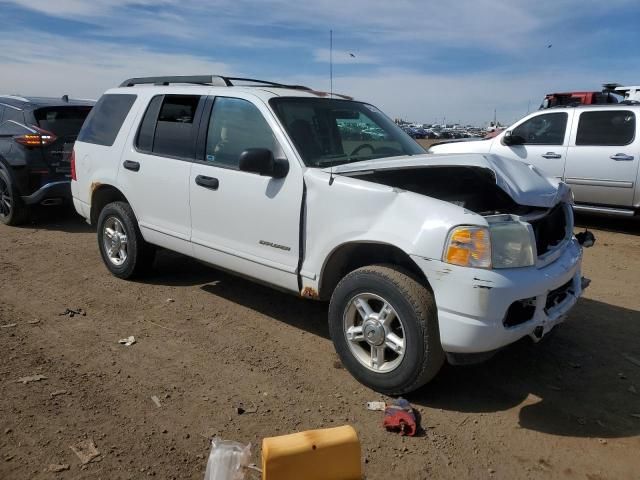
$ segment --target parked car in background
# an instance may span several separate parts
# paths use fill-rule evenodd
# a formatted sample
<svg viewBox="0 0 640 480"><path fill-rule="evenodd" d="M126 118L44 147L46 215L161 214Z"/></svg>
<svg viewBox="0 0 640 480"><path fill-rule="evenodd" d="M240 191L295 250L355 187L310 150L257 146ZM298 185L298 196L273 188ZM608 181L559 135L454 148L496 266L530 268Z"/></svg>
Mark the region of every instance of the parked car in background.
<svg viewBox="0 0 640 480"><path fill-rule="evenodd" d="M640 213L639 167L640 163L640 135L638 121L640 104L606 104L550 108L532 113L491 139L465 142L440 143L429 148L429 153L489 153L530 163L548 175L564 181L571 186L575 200L574 209L579 210L621 216L632 216Z"/></svg>
<svg viewBox="0 0 640 480"><path fill-rule="evenodd" d="M445 362L477 361L528 335L537 341L563 320L586 286L581 275L582 248L574 235L570 191L564 183L547 178L521 162L485 155L431 156L373 105L334 97L307 88L273 83L215 76L133 78L102 96L83 127L75 146L72 187L75 209L97 228L97 242L103 261L112 274L124 280L142 274L152 261L157 245L304 297L329 301L329 328L334 345L345 367L361 382L387 395L413 391L433 378ZM355 128L383 130L381 138L358 139Z"/></svg>
<svg viewBox="0 0 640 480"><path fill-rule="evenodd" d="M94 102L90 101L70 99L66 96L59 98L25 97L10 95L0 95L0 222L10 225L19 225L27 220L30 206L39 204L48 205L55 205L71 199L70 181L71 175L71 165L70 158L76 137Z"/></svg>

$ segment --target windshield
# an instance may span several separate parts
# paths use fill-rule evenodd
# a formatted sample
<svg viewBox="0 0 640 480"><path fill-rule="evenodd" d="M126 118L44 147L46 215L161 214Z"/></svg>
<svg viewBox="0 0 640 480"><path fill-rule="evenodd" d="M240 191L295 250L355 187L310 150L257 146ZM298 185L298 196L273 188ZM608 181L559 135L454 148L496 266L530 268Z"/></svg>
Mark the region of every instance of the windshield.
<svg viewBox="0 0 640 480"><path fill-rule="evenodd" d="M424 154L426 151L375 107L364 103L346 100L291 97L280 97L271 99L270 103L293 141L305 164L310 167L327 167L365 160L406 155Z"/></svg>

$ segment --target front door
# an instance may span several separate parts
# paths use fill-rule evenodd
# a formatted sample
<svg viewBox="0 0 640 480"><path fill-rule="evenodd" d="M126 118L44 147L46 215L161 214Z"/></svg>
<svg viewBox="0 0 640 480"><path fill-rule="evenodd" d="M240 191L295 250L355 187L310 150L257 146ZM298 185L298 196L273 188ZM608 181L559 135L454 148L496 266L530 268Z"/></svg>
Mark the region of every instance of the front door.
<svg viewBox="0 0 640 480"><path fill-rule="evenodd" d="M576 203L581 203L628 208L632 207L638 174L640 151L640 142L636 116L633 111L624 109L605 110L599 108L581 110L577 119L577 128L572 136L568 151L566 171L566 182L571 185Z"/></svg>
<svg viewBox="0 0 640 480"><path fill-rule="evenodd" d="M203 125L207 125L206 145L203 158L193 163L190 179L190 193L193 249L196 256L212 264L298 292L297 267L299 259L300 219L303 185L301 169L285 139L279 131L275 120L267 108L248 99L231 97L215 97L209 119L203 119ZM238 170L240 153L249 148L268 148L277 157L288 158L290 168L286 177L278 179Z"/></svg>
<svg viewBox="0 0 640 480"><path fill-rule="evenodd" d="M538 114L525 120L511 129L513 136L521 137L525 143L518 145L503 145L502 140L504 133L494 140L491 149L491 153L523 161L537 167L547 175L561 179L564 173L566 154L569 136L567 132L570 121L569 111L561 111Z"/></svg>

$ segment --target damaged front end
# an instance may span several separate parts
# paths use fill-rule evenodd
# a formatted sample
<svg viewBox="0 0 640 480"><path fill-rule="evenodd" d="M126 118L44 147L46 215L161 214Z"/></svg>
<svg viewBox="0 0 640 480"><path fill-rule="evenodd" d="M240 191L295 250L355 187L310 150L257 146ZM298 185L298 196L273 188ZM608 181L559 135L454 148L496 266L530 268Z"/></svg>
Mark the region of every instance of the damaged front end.
<svg viewBox="0 0 640 480"><path fill-rule="evenodd" d="M595 240L591 232L573 235L574 222L571 190L563 182L547 177L531 165L491 155L472 154L405 158L386 161L366 162L338 167L333 173L391 187L398 193L411 192L455 205L463 209L459 215L438 216L438 209L445 209L440 201L424 205L433 209L424 213L439 220L427 225L449 224L449 229L440 255L429 248L431 242L423 241L412 257L424 273L434 292L438 306L441 342L449 357L471 356L481 358L525 336L537 341L565 319L589 282L581 276L582 246L590 246Z"/></svg>

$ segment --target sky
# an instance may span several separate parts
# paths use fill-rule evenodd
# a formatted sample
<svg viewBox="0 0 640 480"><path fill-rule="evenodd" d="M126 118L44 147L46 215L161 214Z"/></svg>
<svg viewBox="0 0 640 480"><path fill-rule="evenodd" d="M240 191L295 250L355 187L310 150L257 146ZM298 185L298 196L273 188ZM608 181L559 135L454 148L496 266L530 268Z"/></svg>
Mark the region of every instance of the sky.
<svg viewBox="0 0 640 480"><path fill-rule="evenodd" d="M333 90L377 105L390 116L423 123L487 124L496 112L499 121L509 124L538 107L546 92L599 89L604 82L640 85L640 2L636 0L538 0L451 0L447 2L428 0L261 0L0 0L0 93L95 98L129 77L192 74L227 74L309 86L321 90L329 90L329 30L333 31Z"/></svg>

